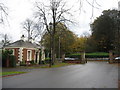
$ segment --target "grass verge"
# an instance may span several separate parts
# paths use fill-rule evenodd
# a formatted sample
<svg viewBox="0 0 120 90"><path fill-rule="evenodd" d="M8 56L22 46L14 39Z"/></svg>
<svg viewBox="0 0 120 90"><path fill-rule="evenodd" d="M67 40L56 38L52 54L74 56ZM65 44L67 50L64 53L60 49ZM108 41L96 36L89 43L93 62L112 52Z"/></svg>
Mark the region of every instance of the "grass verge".
<svg viewBox="0 0 120 90"><path fill-rule="evenodd" d="M55 63L54 65L51 66L51 67L49 67L49 64L45 64L45 65L34 65L34 66L18 66L18 67L15 67L17 69L18 68L18 69L39 69L39 68L57 68L57 67L68 66L68 65L75 65L74 63ZM23 72L4 72L4 73L0 73L0 76L1 76L1 74L7 74L8 73L8 74L12 74L13 73L14 74L14 73L17 74L18 73L18 74ZM6 69L5 67L4 69ZM10 67L9 69L11 69ZM8 68L7 69L8 69ZM12 69L13 69L13 68ZM24 73L24 72L23 73Z"/></svg>
<svg viewBox="0 0 120 90"><path fill-rule="evenodd" d="M108 56L109 54L110 53L102 52L94 52L92 53L85 53L85 55L90 55L103 56ZM72 53L74 54L69 54L72 55L81 55L81 53Z"/></svg>
<svg viewBox="0 0 120 90"><path fill-rule="evenodd" d="M74 64L68 63L58 63L54 65L53 65L50 67L48 66L50 65L45 66L41 66L41 68L54 68L65 66L71 65L75 65Z"/></svg>
<svg viewBox="0 0 120 90"><path fill-rule="evenodd" d="M0 76L4 76L17 74L22 74L27 72L20 72L16 71L14 72L0 72Z"/></svg>

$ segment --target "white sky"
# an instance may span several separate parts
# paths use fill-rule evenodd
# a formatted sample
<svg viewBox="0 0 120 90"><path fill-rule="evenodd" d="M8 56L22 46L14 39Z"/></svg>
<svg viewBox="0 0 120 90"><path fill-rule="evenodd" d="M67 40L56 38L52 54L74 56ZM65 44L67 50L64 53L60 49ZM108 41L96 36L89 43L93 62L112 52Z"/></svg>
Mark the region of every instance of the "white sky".
<svg viewBox="0 0 120 90"><path fill-rule="evenodd" d="M3 25L0 25L0 33L4 33L5 35L5 33L10 34L10 37L11 35L13 41L19 40L22 34L24 33L23 30L21 23L26 20L26 18L32 17L33 16L34 8L34 2L37 1L42 1L44 0L0 0L0 2L5 4L8 8L8 14L9 14L8 18L9 24L8 23ZM82 2L83 4L81 11L81 12L80 14L79 5L80 5L79 2L80 0L70 0L66 0L68 3L68 7L72 7L73 5L73 10L77 12L73 12L71 13L75 16L73 17L76 22L78 22L78 24L76 25L69 25L70 30L72 31L79 36L83 34L85 32L91 32L89 31L90 29L89 25L91 21L91 19L90 18L92 14L92 8L87 2L86 4L86 0L81 0ZM118 7L118 1L120 0L96 0L99 5L101 5L101 7L96 4L95 5L95 6L101 9L94 9L94 18L95 18L101 15L102 11L104 10L116 8L115 9L119 8ZM92 3L92 0L87 0L91 3ZM47 1L48 0L46 0L43 1Z"/></svg>

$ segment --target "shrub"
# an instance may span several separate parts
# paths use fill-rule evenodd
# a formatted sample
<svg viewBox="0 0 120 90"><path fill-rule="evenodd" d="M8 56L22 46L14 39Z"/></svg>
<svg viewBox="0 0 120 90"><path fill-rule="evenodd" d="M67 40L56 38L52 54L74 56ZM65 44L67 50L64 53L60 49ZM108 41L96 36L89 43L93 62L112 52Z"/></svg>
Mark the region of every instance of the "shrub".
<svg viewBox="0 0 120 90"><path fill-rule="evenodd" d="M46 64L45 61L41 61L41 64Z"/></svg>
<svg viewBox="0 0 120 90"><path fill-rule="evenodd" d="M35 64L34 60L33 60L29 62L31 63L29 64L33 64L31 65Z"/></svg>
<svg viewBox="0 0 120 90"><path fill-rule="evenodd" d="M2 54L2 66L5 67L6 67L6 63L7 57L5 54Z"/></svg>
<svg viewBox="0 0 120 90"><path fill-rule="evenodd" d="M20 62L20 66L26 66L25 60L24 60Z"/></svg>
<svg viewBox="0 0 120 90"><path fill-rule="evenodd" d="M9 66L11 67L15 67L16 65L16 59L14 55L12 55L12 50L4 50L2 54L2 66L5 67L7 66L7 58L9 61Z"/></svg>
<svg viewBox="0 0 120 90"><path fill-rule="evenodd" d="M10 60L9 64L10 62L10 67L16 67L16 60L15 56L11 55L9 59Z"/></svg>
<svg viewBox="0 0 120 90"><path fill-rule="evenodd" d="M48 59L44 61L46 62L44 63L49 64L50 60L51 59Z"/></svg>
<svg viewBox="0 0 120 90"><path fill-rule="evenodd" d="M48 58L45 58L45 60L50 60L49 56Z"/></svg>

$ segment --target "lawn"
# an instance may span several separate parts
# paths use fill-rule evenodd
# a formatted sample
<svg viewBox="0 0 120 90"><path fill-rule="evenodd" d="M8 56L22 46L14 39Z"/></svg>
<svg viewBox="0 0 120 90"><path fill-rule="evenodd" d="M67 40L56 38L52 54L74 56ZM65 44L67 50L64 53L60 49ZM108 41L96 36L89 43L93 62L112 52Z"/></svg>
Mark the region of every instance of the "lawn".
<svg viewBox="0 0 120 90"><path fill-rule="evenodd" d="M41 65L28 66L24 66L20 67L22 66L16 67L14 68L18 68L19 71L19 67L21 69L34 69L45 68L55 68L64 66L73 65L75 64L63 63L56 63L50 67L49 66L49 64ZM1 73L0 71L0 77L3 76L10 75L14 75L19 74L26 73L28 72L15 71L12 71L8 72L3 72ZM6 69L6 68L5 67L5 69ZM7 69L8 69L8 68L7 67ZM10 68L9 67L9 69L10 69Z"/></svg>
<svg viewBox="0 0 120 90"><path fill-rule="evenodd" d="M73 65L75 64L67 63L56 63L50 67L49 66L49 64L42 65L38 66L30 66L26 67L26 66L22 68L24 68L28 69L26 68L32 69L43 68L55 68L64 66Z"/></svg>
<svg viewBox="0 0 120 90"><path fill-rule="evenodd" d="M51 67L48 66L50 65L45 66L41 66L41 68L54 68L65 66L72 65L74 64L68 63L56 63L56 64L51 66Z"/></svg>
<svg viewBox="0 0 120 90"><path fill-rule="evenodd" d="M103 52L96 52L92 53L85 53L85 55L95 55L104 56L102 55L106 56L110 54L109 53ZM81 53L72 53L74 54L69 54L72 55L81 55Z"/></svg>
<svg viewBox="0 0 120 90"><path fill-rule="evenodd" d="M12 75L17 74L22 74L27 72L21 72L15 71L13 72L3 72L1 73L0 71L0 76Z"/></svg>
<svg viewBox="0 0 120 90"><path fill-rule="evenodd" d="M102 52L96 52L94 53L86 53L86 55L93 55L104 56L108 56L109 54L110 53Z"/></svg>

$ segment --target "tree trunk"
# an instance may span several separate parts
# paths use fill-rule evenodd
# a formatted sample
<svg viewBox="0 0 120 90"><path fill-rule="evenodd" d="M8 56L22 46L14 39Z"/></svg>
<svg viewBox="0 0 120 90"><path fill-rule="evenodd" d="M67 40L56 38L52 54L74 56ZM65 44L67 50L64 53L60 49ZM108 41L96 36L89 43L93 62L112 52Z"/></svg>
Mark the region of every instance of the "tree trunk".
<svg viewBox="0 0 120 90"><path fill-rule="evenodd" d="M54 35L52 35L52 39L51 44L52 45L51 52L52 58L50 59L52 59L51 63L53 64L51 65L54 65L55 57L55 40Z"/></svg>
<svg viewBox="0 0 120 90"><path fill-rule="evenodd" d="M52 9L53 15L53 25L52 38L52 65L54 65L55 59L55 37L56 25L56 13L55 8Z"/></svg>

